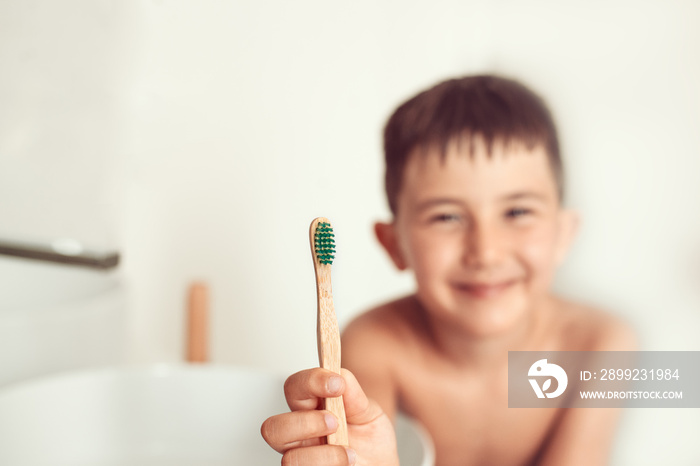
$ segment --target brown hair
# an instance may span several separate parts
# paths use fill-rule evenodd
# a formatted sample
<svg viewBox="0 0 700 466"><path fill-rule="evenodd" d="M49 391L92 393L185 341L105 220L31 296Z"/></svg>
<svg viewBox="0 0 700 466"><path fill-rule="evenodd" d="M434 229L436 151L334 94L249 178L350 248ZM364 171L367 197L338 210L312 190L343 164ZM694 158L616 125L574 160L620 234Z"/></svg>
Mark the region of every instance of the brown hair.
<svg viewBox="0 0 700 466"><path fill-rule="evenodd" d="M389 119L384 129L384 147L386 168L385 186L389 207L394 215L397 211L397 199L401 186L404 169L410 154L416 149L440 148L443 158L446 153L447 143L462 135L482 137L490 154L495 141L507 143L514 142L524 143L529 150L541 144L547 152L558 190L559 199L563 199L563 171L557 134L551 114L543 100L533 92L517 81L492 75L477 75L444 81L418 94L399 106ZM474 145L470 142L470 156L474 154Z"/></svg>

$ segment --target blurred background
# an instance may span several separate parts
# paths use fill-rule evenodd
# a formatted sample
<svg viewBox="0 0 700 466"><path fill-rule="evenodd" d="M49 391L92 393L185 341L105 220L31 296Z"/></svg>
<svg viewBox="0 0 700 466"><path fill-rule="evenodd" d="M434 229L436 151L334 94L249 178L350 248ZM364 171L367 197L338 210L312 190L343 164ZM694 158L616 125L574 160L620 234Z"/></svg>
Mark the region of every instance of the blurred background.
<svg viewBox="0 0 700 466"><path fill-rule="evenodd" d="M594 2L442 0L422 4L385 0L346 2L310 1L22 1L0 0L0 236L37 242L71 237L97 250L117 250L122 257L119 268L106 273L123 285L126 363L176 362L182 359L186 285L196 278L211 286L211 354L214 361L286 373L316 365L315 288L307 231L313 217L328 216L336 231L338 254L333 266L336 307L341 325L368 307L412 290L411 276L396 273L372 236L372 222L389 219L382 186L381 129L388 115L404 99L444 78L478 72L495 72L520 79L546 98L558 122L567 173L567 203L582 213L581 231L555 285L562 294L615 312L636 326L644 350L700 350L697 335L700 324L700 131L700 3L691 0ZM700 429L700 410L647 410L629 411L623 422L614 464L654 464L675 459L675 464L699 464L700 453L694 444ZM29 280L18 284L11 268L0 276L0 294L42 295L42 287Z"/></svg>

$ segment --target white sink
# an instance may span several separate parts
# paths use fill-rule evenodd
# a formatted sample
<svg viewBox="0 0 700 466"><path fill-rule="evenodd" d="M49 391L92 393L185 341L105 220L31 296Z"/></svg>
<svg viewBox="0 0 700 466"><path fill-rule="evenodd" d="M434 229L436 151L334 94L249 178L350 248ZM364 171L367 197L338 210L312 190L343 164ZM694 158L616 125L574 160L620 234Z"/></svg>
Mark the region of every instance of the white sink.
<svg viewBox="0 0 700 466"><path fill-rule="evenodd" d="M208 365L202 366L182 365L140 368L104 369L63 374L14 385L0 391L0 464L18 466L118 466L182 466L187 465L210 466L259 466L280 464L280 455L265 444L259 431L264 418L287 411L283 395L283 377L238 368ZM419 428L403 417L396 427L402 457L401 466L427 466L433 464L432 448L428 439Z"/></svg>
<svg viewBox="0 0 700 466"><path fill-rule="evenodd" d="M117 274L69 265L64 265L0 256L0 342L0 386L36 376L59 371L118 363L122 362L125 339L125 322L124 293Z"/></svg>

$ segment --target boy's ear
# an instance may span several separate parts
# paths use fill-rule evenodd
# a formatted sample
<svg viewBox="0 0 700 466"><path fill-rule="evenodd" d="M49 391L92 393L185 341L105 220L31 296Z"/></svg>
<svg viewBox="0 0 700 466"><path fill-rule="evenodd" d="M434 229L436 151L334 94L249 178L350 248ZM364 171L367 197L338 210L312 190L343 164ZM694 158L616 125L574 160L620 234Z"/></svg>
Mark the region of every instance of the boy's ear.
<svg viewBox="0 0 700 466"><path fill-rule="evenodd" d="M562 263L568 252L579 229L580 219L578 212L570 209L562 209L559 214L559 236L556 254L556 261L557 265Z"/></svg>
<svg viewBox="0 0 700 466"><path fill-rule="evenodd" d="M405 270L407 266L400 249L395 227L395 223L385 223L377 222L374 226L375 235L379 242L390 257L395 266L400 270Z"/></svg>

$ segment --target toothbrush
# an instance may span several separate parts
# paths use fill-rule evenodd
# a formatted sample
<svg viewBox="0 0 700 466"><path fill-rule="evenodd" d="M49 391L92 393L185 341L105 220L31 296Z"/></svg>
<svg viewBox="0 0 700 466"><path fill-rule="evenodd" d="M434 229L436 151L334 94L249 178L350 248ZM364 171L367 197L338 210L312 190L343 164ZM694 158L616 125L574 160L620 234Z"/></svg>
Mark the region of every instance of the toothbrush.
<svg viewBox="0 0 700 466"><path fill-rule="evenodd" d="M340 334L332 298L331 275L331 265L333 261L335 252L335 246L333 230L328 219L320 217L313 220L310 227L310 240L316 278L318 307L317 338L319 361L321 367L340 374L341 359ZM340 423L336 433L327 436L327 444L348 446L347 426L342 396L324 399L323 407L335 415Z"/></svg>

